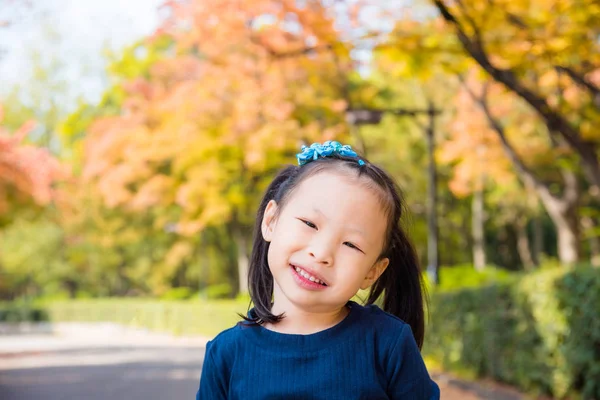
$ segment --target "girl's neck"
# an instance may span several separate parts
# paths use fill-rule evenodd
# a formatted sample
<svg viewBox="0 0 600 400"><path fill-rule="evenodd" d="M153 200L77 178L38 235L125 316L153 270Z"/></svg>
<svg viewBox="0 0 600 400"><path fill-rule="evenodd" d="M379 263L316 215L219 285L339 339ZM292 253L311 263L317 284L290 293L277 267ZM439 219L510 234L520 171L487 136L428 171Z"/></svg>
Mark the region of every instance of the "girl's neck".
<svg viewBox="0 0 600 400"><path fill-rule="evenodd" d="M265 323L263 327L275 332L287 334L302 334L304 335L316 333L330 328L336 325L346 318L350 311L348 307L344 306L339 309L331 311L318 313L310 312L300 309L290 304L282 305L275 302L271 310L272 314L277 315L285 312L285 316L278 324Z"/></svg>

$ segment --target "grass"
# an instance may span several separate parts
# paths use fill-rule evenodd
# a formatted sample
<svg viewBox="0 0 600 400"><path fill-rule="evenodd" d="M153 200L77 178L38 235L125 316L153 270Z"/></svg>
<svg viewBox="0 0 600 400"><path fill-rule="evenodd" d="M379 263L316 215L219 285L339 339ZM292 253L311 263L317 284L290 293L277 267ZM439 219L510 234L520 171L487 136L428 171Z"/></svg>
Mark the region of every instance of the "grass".
<svg viewBox="0 0 600 400"><path fill-rule="evenodd" d="M244 300L218 300L204 301L200 300L184 301L172 301L145 299L110 298L108 299L89 299L73 301L52 301L43 306L47 311L50 322L112 322L127 326L187 336L196 335L213 337L223 330L233 326L241 319L236 313L247 314L248 302Z"/></svg>

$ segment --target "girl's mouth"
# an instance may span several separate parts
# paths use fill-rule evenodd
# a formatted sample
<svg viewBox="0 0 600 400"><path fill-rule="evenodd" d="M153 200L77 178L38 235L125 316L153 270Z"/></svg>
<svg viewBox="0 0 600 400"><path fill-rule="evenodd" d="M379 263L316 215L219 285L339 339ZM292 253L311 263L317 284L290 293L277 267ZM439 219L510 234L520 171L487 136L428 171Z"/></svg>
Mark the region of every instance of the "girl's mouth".
<svg viewBox="0 0 600 400"><path fill-rule="evenodd" d="M291 269L295 279L301 286L311 289L325 289L328 285L324 282L312 276L307 272L300 268L291 264L290 265Z"/></svg>

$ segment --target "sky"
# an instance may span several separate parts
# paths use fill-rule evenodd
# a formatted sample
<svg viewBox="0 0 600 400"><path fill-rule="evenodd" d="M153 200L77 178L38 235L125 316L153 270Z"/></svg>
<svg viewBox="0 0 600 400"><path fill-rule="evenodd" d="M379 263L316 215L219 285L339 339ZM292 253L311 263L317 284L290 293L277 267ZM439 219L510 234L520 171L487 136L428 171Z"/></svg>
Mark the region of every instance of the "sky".
<svg viewBox="0 0 600 400"><path fill-rule="evenodd" d="M106 48L116 51L153 32L160 23L159 5L165 0L0 0L0 21L10 20L11 24L0 28L0 98L16 85L25 86L31 78L32 53L37 52L42 63L46 64L58 61L62 66L62 78L78 84L69 86L71 91L68 96L74 103L76 98L83 96L86 101L97 102L107 85L105 70L107 61L102 50Z"/></svg>

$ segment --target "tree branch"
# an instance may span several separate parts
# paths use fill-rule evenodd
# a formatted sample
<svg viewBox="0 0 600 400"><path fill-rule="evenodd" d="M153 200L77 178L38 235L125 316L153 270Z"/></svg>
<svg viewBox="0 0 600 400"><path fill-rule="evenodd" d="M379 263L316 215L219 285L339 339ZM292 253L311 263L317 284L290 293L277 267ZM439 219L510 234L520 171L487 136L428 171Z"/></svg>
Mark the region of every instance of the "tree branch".
<svg viewBox="0 0 600 400"><path fill-rule="evenodd" d="M582 74L578 73L571 68L565 66L555 65L554 67L557 71L566 73L571 79L575 83L589 91L593 99L593 102L596 107L600 108L600 89L591 82L585 78ZM529 29L529 26L519 17L509 12L506 13L507 20L510 24L518 28L523 31ZM532 43L535 39L530 36L529 39Z"/></svg>
<svg viewBox="0 0 600 400"><path fill-rule="evenodd" d="M582 75L576 72L570 67L555 65L554 68L559 72L564 72L570 77L572 81L581 86L589 91L593 99L593 102L596 107L600 108L600 89ZM529 29L529 27L520 17L509 12L506 13L507 22L523 31ZM535 40L533 37L529 36L529 41L532 42Z"/></svg>
<svg viewBox="0 0 600 400"><path fill-rule="evenodd" d="M540 180L529 167L527 167L514 148L509 142L505 133L504 127L497 118L492 115L487 103L487 83L484 87L482 95L477 95L460 76L459 78L460 82L471 98L479 107L486 117L490 126L497 134L501 142L502 147L524 183L528 186L533 188L538 192L540 196L553 201L561 200L551 193L549 184Z"/></svg>
<svg viewBox="0 0 600 400"><path fill-rule="evenodd" d="M472 17L469 15L465 5L464 4L462 0L455 0L458 5L462 11L463 13L464 18L470 23L471 28L472 28L475 35L475 41L477 42L478 46L482 46L482 39L479 28Z"/></svg>
<svg viewBox="0 0 600 400"><path fill-rule="evenodd" d="M561 134L569 145L573 149L580 155L585 173L590 185L600 187L600 164L596 152L595 144L582 140L579 131L561 114L549 106L546 100L524 86L511 69L501 69L494 66L481 45L474 41L466 34L462 25L444 4L443 0L432 0L445 20L455 27L458 38L467 52L494 80L502 84L509 90L515 93L532 106L545 122L549 131L555 131Z"/></svg>
<svg viewBox="0 0 600 400"><path fill-rule="evenodd" d="M333 45L329 44L325 44L320 46L316 46L301 48L285 53L276 51L268 46L258 38L252 34L249 39L254 43L264 48L273 58L280 59L291 58L300 56L313 54L320 51L327 50L331 50Z"/></svg>
<svg viewBox="0 0 600 400"><path fill-rule="evenodd" d="M555 66L555 70L566 73L576 84L588 90L593 99L593 102L596 107L600 108L600 89L582 75L573 70L572 68L563 66Z"/></svg>

